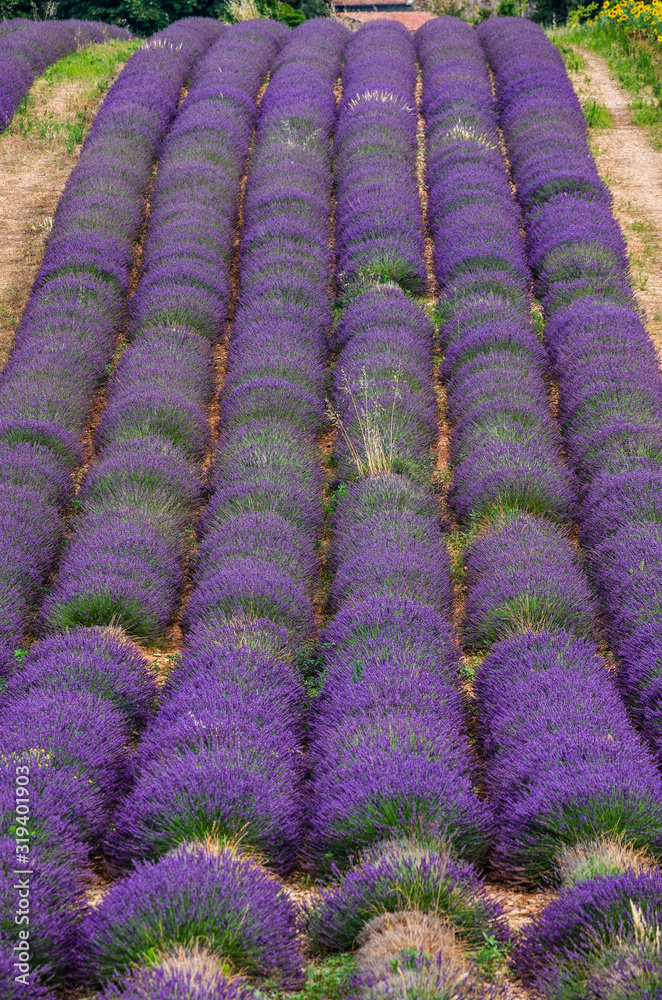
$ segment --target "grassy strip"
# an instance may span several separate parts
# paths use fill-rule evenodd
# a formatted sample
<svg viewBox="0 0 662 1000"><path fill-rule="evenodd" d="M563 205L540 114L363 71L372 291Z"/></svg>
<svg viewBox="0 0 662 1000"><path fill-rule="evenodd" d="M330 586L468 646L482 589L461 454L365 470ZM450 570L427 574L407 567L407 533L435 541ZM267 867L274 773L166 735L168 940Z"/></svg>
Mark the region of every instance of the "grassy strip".
<svg viewBox="0 0 662 1000"><path fill-rule="evenodd" d="M68 153L73 153L75 146L82 142L97 105L113 81L119 68L143 42L139 40L113 41L100 45L91 45L66 56L48 68L36 82L17 110L10 127L4 134L39 139L65 145ZM71 86L72 94L62 111L50 110L45 106L56 88L67 84Z"/></svg>
<svg viewBox="0 0 662 1000"><path fill-rule="evenodd" d="M615 24L599 24L574 28L561 28L548 34L562 55L570 72L577 72L585 67L581 55L573 50L572 45L589 49L605 59L614 78L633 98L630 108L631 123L646 128L656 149L662 149L662 50L642 36L627 33L622 26Z"/></svg>

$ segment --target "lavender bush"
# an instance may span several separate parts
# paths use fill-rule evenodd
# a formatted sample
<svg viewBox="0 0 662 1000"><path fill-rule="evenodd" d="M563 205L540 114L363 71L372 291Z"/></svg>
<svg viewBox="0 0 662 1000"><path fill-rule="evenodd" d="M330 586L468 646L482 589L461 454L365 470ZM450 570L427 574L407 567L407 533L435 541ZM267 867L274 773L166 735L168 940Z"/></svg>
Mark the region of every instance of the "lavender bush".
<svg viewBox="0 0 662 1000"><path fill-rule="evenodd" d="M416 178L416 112L415 93L416 71L414 46L407 31L400 24L381 22L365 26L352 37L348 45L342 79L343 90L335 139L337 196L336 229L337 270L341 284L347 293L362 289L364 281L392 281L414 293L425 289L426 277L422 254L423 238Z"/></svg>
<svg viewBox="0 0 662 1000"><path fill-rule="evenodd" d="M305 913L305 926L315 951L320 955L351 949L364 926L375 913L400 911L404 909L435 912L443 916L474 947L482 945L484 932L504 941L508 936L499 905L484 892L479 875L471 864L456 862L445 853L426 847L413 848L411 844L394 842L366 853L360 864L345 874L338 873L339 883L325 890L320 898L308 904Z"/></svg>
<svg viewBox="0 0 662 1000"><path fill-rule="evenodd" d="M133 858L156 858L180 841L202 839L213 832L228 837L241 837L243 845L257 847L277 869L288 870L295 858L301 834L302 810L300 787L303 778L300 723L303 695L300 682L289 667L260 651L240 648L227 637L224 644L200 637L164 692L163 702L141 740L139 760L140 776L131 794L118 813L108 849L119 864L126 864Z"/></svg>
<svg viewBox="0 0 662 1000"><path fill-rule="evenodd" d="M559 443L553 434L545 389L546 362L532 329L527 297L528 267L519 232L519 213L511 194L499 146L496 113L485 59L475 33L460 21L440 17L422 27L416 34L416 50L424 73L422 106L426 127L427 151L426 177L429 193L428 216L435 247L435 272L441 288L442 337L447 348L442 374L447 382L449 412L455 426L452 457L455 469L452 503L462 522L484 515L500 504L564 521L573 510L573 485L558 460Z"/></svg>
<svg viewBox="0 0 662 1000"><path fill-rule="evenodd" d="M430 852L430 871L423 875L430 844L442 843L462 858L477 859L485 854L491 826L490 810L474 795L471 759L457 684L457 653L448 621L451 599L449 564L443 545L439 507L430 488L436 423L431 326L402 290L421 291L426 282L416 168L415 64L412 43L399 26L379 21L358 30L347 47L336 137L338 173L337 248L342 310L331 339L335 350L333 416L339 432L333 458L336 476L328 603L335 617L322 634L323 668L310 719L311 805L306 855L309 867L340 882L309 915L308 930L320 952L349 950L370 915L402 909L435 910L436 900L445 896L444 862ZM372 851L364 867L343 875L365 849ZM344 893L352 879L360 881L359 891ZM402 838L401 850L383 845Z"/></svg>
<svg viewBox="0 0 662 1000"><path fill-rule="evenodd" d="M570 542L558 528L528 515L518 515L472 545L465 555L469 593L465 609L464 624L465 641L470 648L487 649L496 641L517 632L566 630L580 637L592 637L595 625L595 603Z"/></svg>
<svg viewBox="0 0 662 1000"><path fill-rule="evenodd" d="M8 682L6 690L7 703L14 698L29 696L41 692L62 692L66 690L85 692L110 702L126 717L126 721L135 728L142 727L147 722L156 701L157 689L143 656L119 629L78 628L65 635L45 639L35 644Z"/></svg>
<svg viewBox="0 0 662 1000"><path fill-rule="evenodd" d="M532 923L517 946L514 958L519 974L544 997L555 1000L590 997L599 1000L609 997L655 997L660 984L659 928L662 917L662 881L659 871L634 874L630 872L586 881L567 891L549 905Z"/></svg>
<svg viewBox="0 0 662 1000"><path fill-rule="evenodd" d="M486 774L497 818L497 837L493 856L499 867L511 877L531 883L554 877L556 859L561 848L604 835L623 836L630 845L660 850L662 846L662 783L648 752L634 730L621 699L590 644L559 632L543 632L497 643L488 656L476 680L482 738L488 763Z"/></svg>
<svg viewBox="0 0 662 1000"><path fill-rule="evenodd" d="M332 183L329 140L335 123L333 90L348 32L338 22L308 22L291 34L274 61L257 116L247 117L245 100L223 119L228 137L248 142L254 121L256 132L247 181L241 242L239 295L228 360L228 380L220 399L222 419L220 446L209 479L210 504L200 522L192 591L182 623L188 647L141 742L135 787L119 810L105 849L118 870L140 862L93 916L86 932L93 975L99 986L112 979L128 995L186 988L208 996L206 984L184 970L169 973L170 954L177 945L189 951L199 939L234 970L296 986L302 977L293 906L264 864L283 872L291 869L301 848L304 826L302 730L303 688L291 662L310 647L315 625L312 600L321 525L323 476L314 432L324 423L326 331L331 322L331 259L327 251ZM142 300L135 305L132 349L175 318L181 303L196 302L195 333L213 340L224 317L212 302L213 269L199 276L201 292L157 296L149 283L144 301L159 308L154 327ZM237 46L235 81L218 90L218 102L235 93L244 70L256 92L263 77ZM244 997L247 992L216 975L212 995ZM237 39L272 30L265 23L237 25ZM210 157L222 172L224 146L215 139L208 143ZM158 285L163 239L147 269ZM172 141L185 159L184 132ZM191 118L190 135L195 136L204 118ZM190 220L182 213L181 232L185 239ZM216 85L213 59L206 85ZM236 854L236 841L245 845L246 857ZM142 885L154 886L145 902ZM173 268L180 265L173 240Z"/></svg>
<svg viewBox="0 0 662 1000"><path fill-rule="evenodd" d="M209 949L248 974L272 977L287 987L297 986L301 978L301 964L296 936L294 908L275 876L268 875L250 858L212 845L193 844L180 846L156 863L141 863L126 879L114 884L99 906L85 918L80 939L81 965L96 986L120 982L134 965L156 960L165 952L178 946L190 948L203 938Z"/></svg>
<svg viewBox="0 0 662 1000"><path fill-rule="evenodd" d="M197 947L188 949L181 947L164 955L157 965L139 967L126 975L118 986L109 986L100 996L105 1000L251 1000L256 994L243 978L233 976L220 966L219 958Z"/></svg>

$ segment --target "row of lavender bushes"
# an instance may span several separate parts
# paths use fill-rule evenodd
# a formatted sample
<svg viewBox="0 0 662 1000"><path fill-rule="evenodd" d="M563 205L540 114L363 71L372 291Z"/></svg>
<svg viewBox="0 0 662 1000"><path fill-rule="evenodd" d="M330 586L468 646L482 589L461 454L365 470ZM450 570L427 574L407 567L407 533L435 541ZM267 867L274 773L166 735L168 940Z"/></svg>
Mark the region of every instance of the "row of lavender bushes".
<svg viewBox="0 0 662 1000"><path fill-rule="evenodd" d="M7 128L15 112L36 78L49 66L66 55L76 51L80 47L94 43L101 44L110 40L124 40L132 37L128 30L112 25L88 21L66 20L57 22L8 21L0 23L0 133Z"/></svg>
<svg viewBox="0 0 662 1000"><path fill-rule="evenodd" d="M60 507L67 501L68 464L73 464L78 435L118 331L141 214L143 191L151 174L153 159L175 112L181 88L197 58L223 30L213 22L193 21L171 27L130 61L103 106L60 205L51 243L4 381L6 410L3 456L13 484L3 488L7 499L35 500L22 479L45 492L51 479L50 509L42 502L20 539L25 552L32 555L42 539L34 536L40 514L54 536ZM32 908L28 954L32 995L47 995L47 983L68 980L77 973L76 935L92 876L88 858L107 834L110 813L133 782L135 767L134 741L153 708L157 692L143 659L122 633L84 628L37 644L9 680L2 707L3 811L5 829L21 836L14 794L15 773L28 774L29 823L22 843L30 845L29 861L8 833L3 838L3 914L12 914L16 904L11 869L30 868ZM134 528L139 519L168 539L181 528L197 495L195 474L163 429L153 411L143 406L143 422L117 419L100 461L89 470L81 496L83 509L77 534L65 557L64 579L80 536L102 536L88 581L97 613L80 618L88 624L109 622L98 596L99 568L107 582L117 585L118 566L141 565L146 545ZM196 149L196 86L188 108L182 108L157 190L148 241L148 259L184 252L184 240L174 243L178 222L188 230L190 207L177 205L177 192L195 165L189 162ZM143 359L152 388L158 371L172 384L171 363L184 367L176 351L188 346L189 371L211 377L208 345L170 316L164 316ZM123 374L114 380L111 398L120 413L122 398L118 384L124 376L126 412L140 407L140 323L133 322L134 345L125 352ZM53 392L43 393L50 411L11 414L9 386L36 384L34 406L50 376ZM10 996L23 995L20 980L12 993L15 932L3 924L2 961ZM75 369L84 349L88 351L87 383ZM204 91L204 70L216 76L218 69L203 62L196 80ZM54 557L53 546L40 556L42 574ZM70 463L62 462L62 441L70 445ZM159 210L166 216L171 232L162 225L159 242ZM111 315L98 314L113 293ZM10 544L5 546L6 562L17 559ZM221 147L217 133L211 150L216 157ZM244 45L234 63L246 61ZM16 644L23 618L11 637Z"/></svg>
<svg viewBox="0 0 662 1000"><path fill-rule="evenodd" d="M533 26L520 30L527 57L512 59L512 25L507 23L503 29L485 34L485 44L497 76L502 122L527 229L527 250L546 317L545 343L559 388L559 414L570 463L582 484L579 517L582 542L589 552L589 567L602 604L609 640L620 660L622 689L651 745L662 758L662 716L659 705L662 682L659 521L662 501L660 407L662 383L653 346L640 317L630 284L626 246L611 212L610 193L599 177L588 146L580 106L558 53ZM563 155L556 150L560 135L564 143Z"/></svg>
<svg viewBox="0 0 662 1000"><path fill-rule="evenodd" d="M501 153L487 65L476 34L459 21L440 19L417 34L424 81L423 103L428 134L429 217L435 240L435 268L443 294L442 337L447 349L442 370L453 427L452 458L457 475L451 498L459 517L479 536L470 542L463 557L468 593L462 625L465 645L474 652L491 651L475 683L487 761L487 781L499 824L493 859L508 876L535 884L553 872L558 847L611 828L627 833L638 846L661 844L662 783L608 676L595 655L596 606L563 524L573 511L574 481L559 459L560 443L546 398L547 359L533 330L528 292L529 276L519 228L519 211L511 193ZM523 712L521 698L526 689L535 705L543 696L539 674L544 662L556 678L549 685L545 712L549 736L544 754L537 719ZM567 755L574 746L572 779L567 778ZM612 739L593 742L607 730ZM464 476L465 464L477 472ZM564 647L564 667L557 662ZM556 727L563 724L564 743Z"/></svg>
<svg viewBox="0 0 662 1000"><path fill-rule="evenodd" d="M376 22L357 31L347 46L336 132L338 282L343 310L333 333L335 418L337 426L328 608L334 617L321 635L322 673L310 717L310 826L307 843L308 865L333 883L307 909L306 928L313 951L323 956L358 948L358 991L361 996L435 995L448 989L464 997L485 996L483 978L472 960L489 935L505 938L498 907L487 898L472 862L484 857L491 832L490 810L477 799L457 677L458 653L450 625L451 585L437 502L431 490L436 423L432 325L404 290L424 290L426 277L417 172L416 58L411 35L398 23Z"/></svg>
<svg viewBox="0 0 662 1000"><path fill-rule="evenodd" d="M124 317L136 242L142 222L144 193L150 180L157 150L167 131L195 59L224 29L214 21L194 20L176 24L149 41L129 62L105 99L59 203L45 257L17 332L12 354L0 378L0 452L4 474L0 500L3 544L0 567L1 651L2 668L5 673L25 630L36 595L53 565L61 543L61 513L71 501L71 472L83 459L81 441L88 426L97 389L107 373Z"/></svg>
<svg viewBox="0 0 662 1000"><path fill-rule="evenodd" d="M478 35L494 70L500 118L525 229L527 258L545 314L545 362L559 386L559 416L570 467L579 482L577 512L590 575L601 600L607 634L623 665L621 687L650 741L657 750L655 715L647 712L659 676L658 534L660 433L658 412L661 383L652 346L636 310L629 279L624 241L610 210L610 197L598 174L587 144L584 119L559 55L535 25L515 19L479 28ZM662 845L662 787L648 752L635 736L616 690L592 650L596 611L580 574L547 555L537 567L529 554L542 550L529 539L524 549L508 544L501 553L532 560L535 581L527 590L566 633L531 635L494 647L477 681L490 783L503 813L504 835L497 844L497 856L538 872L552 862L566 891L534 922L515 951L515 968L543 997L653 996L659 987L662 878L656 865ZM469 559L470 575L477 583L498 569L499 553L488 541L478 543ZM512 854L518 829L526 831Z"/></svg>
<svg viewBox="0 0 662 1000"><path fill-rule="evenodd" d="M300 983L303 970L294 907L278 877L295 865L303 833L303 685L297 663L314 641L313 605L322 517L322 473L315 434L324 426L324 332L331 320L331 256L327 247L331 204L330 138L334 122L333 87L348 32L337 23L317 21L301 26L280 50L260 106L245 195L240 252L239 295L221 399L221 442L210 473L210 502L201 521L192 592L183 619L187 648L140 743L135 786L117 813L105 850L115 870L129 870L84 922L81 946L88 975L107 997L249 997L254 989L235 980L237 971L288 988ZM236 81L255 72L254 59L237 60ZM263 22L252 27L265 33L281 29Z"/></svg>

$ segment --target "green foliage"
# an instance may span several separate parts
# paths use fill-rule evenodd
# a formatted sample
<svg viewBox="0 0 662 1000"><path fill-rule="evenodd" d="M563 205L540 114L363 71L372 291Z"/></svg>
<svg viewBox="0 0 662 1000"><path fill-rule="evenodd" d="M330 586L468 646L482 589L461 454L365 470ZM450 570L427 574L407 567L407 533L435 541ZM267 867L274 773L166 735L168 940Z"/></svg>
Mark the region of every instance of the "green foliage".
<svg viewBox="0 0 662 1000"><path fill-rule="evenodd" d="M229 21L233 19L229 12L229 0L118 0L59 0L56 4L49 1L49 11L38 12L39 17L75 18L98 21L125 26L138 35L147 36L163 29L180 18L200 16ZM330 12L329 0L290 0L283 2L276 0L255 0L261 16L283 21L292 27L309 18L326 17ZM35 17L34 0L0 0L0 11L3 17Z"/></svg>
<svg viewBox="0 0 662 1000"><path fill-rule="evenodd" d="M589 21L595 15L599 8L599 4L595 1L574 7L568 18L567 22L569 27L576 27Z"/></svg>
<svg viewBox="0 0 662 1000"><path fill-rule="evenodd" d="M261 989L255 996L261 1000L346 1000L353 995L352 982L357 972L355 957L349 953L324 959L306 966L306 983L300 991L284 993L280 990L267 986L263 993Z"/></svg>
<svg viewBox="0 0 662 1000"><path fill-rule="evenodd" d="M433 0L430 11L437 16L449 16L466 19L464 16L467 10L467 5L459 0Z"/></svg>
<svg viewBox="0 0 662 1000"><path fill-rule="evenodd" d="M607 128L613 126L613 118L608 108L596 100L587 100L582 102L582 110L588 126L592 128Z"/></svg>
<svg viewBox="0 0 662 1000"><path fill-rule="evenodd" d="M531 16L533 20L546 25L564 24L570 15L576 10L582 6L579 0L533 0L533 8Z"/></svg>
<svg viewBox="0 0 662 1000"><path fill-rule="evenodd" d="M577 73L586 67L586 61L580 53L579 53L570 45L558 38L553 37L552 41L560 53L569 72L572 73Z"/></svg>
<svg viewBox="0 0 662 1000"><path fill-rule="evenodd" d="M499 0L497 8L497 16L517 16L517 5L515 0Z"/></svg>
<svg viewBox="0 0 662 1000"><path fill-rule="evenodd" d="M277 8L277 19L282 22L286 23L290 28L294 28L307 19L302 10L295 10L289 3L283 2L279 2Z"/></svg>
<svg viewBox="0 0 662 1000"><path fill-rule="evenodd" d="M594 25L579 27L570 37L586 46L604 58L618 83L633 96L630 106L630 116L633 123L648 129L655 148L662 149L662 50L645 38L628 34L626 26L617 22L601 22Z"/></svg>
<svg viewBox="0 0 662 1000"><path fill-rule="evenodd" d="M504 966L510 948L510 942L503 944L499 942L494 934L489 934L484 931L482 933L483 943L475 953L474 960L483 973L492 976Z"/></svg>
<svg viewBox="0 0 662 1000"><path fill-rule="evenodd" d="M148 639L158 636L159 630L158 625L138 599L114 594L111 592L100 589L71 599L68 603L56 605L51 614L50 622L57 631L65 631L80 625L89 627L98 625L103 626L117 625L123 628L131 635L140 639Z"/></svg>

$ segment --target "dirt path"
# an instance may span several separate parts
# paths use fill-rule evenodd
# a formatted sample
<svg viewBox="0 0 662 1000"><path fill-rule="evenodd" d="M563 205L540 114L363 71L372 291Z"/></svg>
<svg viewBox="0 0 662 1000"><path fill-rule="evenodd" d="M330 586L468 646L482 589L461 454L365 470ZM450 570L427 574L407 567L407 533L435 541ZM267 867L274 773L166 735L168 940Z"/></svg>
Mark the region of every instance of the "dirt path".
<svg viewBox="0 0 662 1000"><path fill-rule="evenodd" d="M630 122L628 95L611 79L606 61L584 48L576 50L585 62L584 68L570 75L581 102L596 101L608 109L613 125L591 128L591 143L601 175L613 192L615 213L627 240L637 298L645 310L649 331L658 351L662 354L662 152L653 148L644 129Z"/></svg>
<svg viewBox="0 0 662 1000"><path fill-rule="evenodd" d="M14 332L26 303L37 271L40 265L56 205L80 152L80 142L68 148L67 126L78 125L85 133L92 123L104 94L91 92L90 79L70 80L47 85L42 77L33 85L28 112L23 116L17 115L8 130L0 136L0 368L4 365L13 339ZM123 64L119 62L112 76L118 73Z"/></svg>

